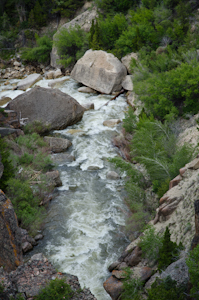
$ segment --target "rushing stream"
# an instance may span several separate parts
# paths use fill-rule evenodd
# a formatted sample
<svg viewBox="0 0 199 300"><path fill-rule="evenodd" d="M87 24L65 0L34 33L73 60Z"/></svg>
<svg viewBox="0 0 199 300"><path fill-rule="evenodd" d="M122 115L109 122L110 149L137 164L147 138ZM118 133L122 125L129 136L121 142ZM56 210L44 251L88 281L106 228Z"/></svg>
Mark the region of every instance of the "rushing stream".
<svg viewBox="0 0 199 300"><path fill-rule="evenodd" d="M44 238L34 249L29 255L39 252L43 252L60 271L72 274L78 276L81 286L87 286L98 300L103 300L110 299L109 295L103 290L103 283L109 275L106 267L115 260L116 260L124 249L128 242L122 230L125 222L127 208L123 202L122 197L122 193L123 179L117 180L108 180L106 177L107 171L114 170L114 166L108 162L108 158L113 157L117 155L115 150L111 143L111 139L121 130L121 124L113 128L103 126L103 121L109 119L123 119L127 105L124 96L120 96L115 100L110 102L107 106L102 106L112 97L106 95L88 94L84 94L77 91L79 85L69 78L58 88L62 91L70 95L83 105L86 103L94 103L96 109L85 112L82 121L75 125L68 127L64 130L54 132L54 134L71 140L72 144L67 153L55 154L54 157L61 175L63 186L57 189L55 198L50 204L47 211L47 218L44 230ZM13 98L17 96L22 91L11 91L11 86L6 86L7 91L2 91L3 87L1 84L0 89L0 97L5 96ZM48 87L48 80L42 80L36 84L44 87ZM69 161L67 155L69 154L75 157L75 161ZM10 80L12 84L19 80Z"/></svg>

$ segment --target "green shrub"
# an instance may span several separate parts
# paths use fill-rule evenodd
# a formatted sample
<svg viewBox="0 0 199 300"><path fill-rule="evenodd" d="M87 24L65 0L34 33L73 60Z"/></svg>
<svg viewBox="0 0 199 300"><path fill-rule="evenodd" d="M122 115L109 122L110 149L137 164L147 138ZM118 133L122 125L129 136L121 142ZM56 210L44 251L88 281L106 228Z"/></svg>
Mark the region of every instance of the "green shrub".
<svg viewBox="0 0 199 300"><path fill-rule="evenodd" d="M27 62L38 63L49 63L50 57L50 53L52 49L52 40L48 37L44 35L45 36L41 37L36 36L36 40L37 46L33 48L26 48L22 49L22 51L21 58Z"/></svg>
<svg viewBox="0 0 199 300"><path fill-rule="evenodd" d="M6 191L7 185L7 181L14 176L14 168L11 161L10 156L10 154L8 150L8 146L5 140L3 140L0 136L0 147L1 161L4 167L4 169L2 177L0 179L0 188L5 191Z"/></svg>
<svg viewBox="0 0 199 300"><path fill-rule="evenodd" d="M40 150L34 158L33 163L33 168L36 170L42 170L44 172L49 171L53 169L53 164L51 159L46 153L42 153Z"/></svg>
<svg viewBox="0 0 199 300"><path fill-rule="evenodd" d="M124 271L125 279L123 279L123 291L121 297L122 300L127 300L131 299L135 300L139 300L143 299L141 294L143 290L143 282L141 282L141 280L135 277L134 279L133 277L133 273L130 268L126 268Z"/></svg>
<svg viewBox="0 0 199 300"><path fill-rule="evenodd" d="M70 285L67 284L64 279L58 279L56 278L55 280L51 280L47 286L39 292L39 293L35 298L35 300L64 300L62 299L68 300L73 298L74 293L70 286Z"/></svg>
<svg viewBox="0 0 199 300"><path fill-rule="evenodd" d="M158 265L158 269L160 272L165 269L173 262L179 259L179 253L183 248L182 244L180 243L178 247L174 241L173 243L170 239L170 233L168 227L166 227L166 228L163 239L161 249L160 247L159 254Z"/></svg>
<svg viewBox="0 0 199 300"><path fill-rule="evenodd" d="M192 287L190 291L190 296L194 298L195 299L199 299L199 245L198 245L192 250L191 250L186 261L186 263L189 269L190 281Z"/></svg>
<svg viewBox="0 0 199 300"><path fill-rule="evenodd" d="M23 129L25 134L33 134L31 133L44 134L46 132L48 132L50 127L48 125L44 125L41 121L36 120L32 122L25 125Z"/></svg>
<svg viewBox="0 0 199 300"><path fill-rule="evenodd" d="M102 9L104 12L108 13L121 12L125 12L129 9L135 7L135 5L139 3L139 1L137 0L102 0L95 0L96 5L97 3L98 8Z"/></svg>
<svg viewBox="0 0 199 300"><path fill-rule="evenodd" d="M187 299L187 293L186 295L187 290L186 286L182 285L177 285L177 282L171 279L169 276L162 280L160 279L156 279L156 281L152 284L151 289L148 290L148 296L147 300L169 300L167 299L174 300L183 300Z"/></svg>
<svg viewBox="0 0 199 300"><path fill-rule="evenodd" d="M31 154L25 152L22 156L18 157L18 164L23 165L28 165L32 163L34 158L34 156L35 155Z"/></svg>
<svg viewBox="0 0 199 300"><path fill-rule="evenodd" d="M22 136L22 135L17 138L16 141L19 146L24 146L30 150L34 151L38 149L38 147L44 147L48 145L44 142L44 141L42 137L38 136L40 135L36 133L31 133L33 134L27 134Z"/></svg>
<svg viewBox="0 0 199 300"><path fill-rule="evenodd" d="M140 246L142 250L142 254L145 259L146 257L149 262L149 264L153 264L157 262L159 257L159 252L163 242L163 239L161 235L155 233L155 228L152 226L148 226L148 228L144 230L144 235L141 236L139 246Z"/></svg>
<svg viewBox="0 0 199 300"><path fill-rule="evenodd" d="M60 59L59 63L63 65L64 67L72 65L74 65L78 59L82 57L85 52L88 48L88 34L85 33L80 27L81 26L77 26L73 28L71 28L68 30L65 28L61 29L56 35L56 37L54 41L54 45L57 47L58 53L61 59Z"/></svg>

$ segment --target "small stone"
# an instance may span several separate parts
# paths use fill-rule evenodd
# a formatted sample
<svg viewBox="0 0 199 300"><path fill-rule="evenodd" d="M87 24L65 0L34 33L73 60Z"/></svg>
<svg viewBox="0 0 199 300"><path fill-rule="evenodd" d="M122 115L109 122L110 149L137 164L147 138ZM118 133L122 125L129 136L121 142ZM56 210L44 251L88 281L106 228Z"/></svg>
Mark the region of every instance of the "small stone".
<svg viewBox="0 0 199 300"><path fill-rule="evenodd" d="M109 272L112 272L115 268L116 270L117 266L120 264L117 260L116 262L113 262L108 268Z"/></svg>
<svg viewBox="0 0 199 300"><path fill-rule="evenodd" d="M95 93L97 92L93 89L89 87L84 86L79 88L78 87L78 91L84 93Z"/></svg>
<svg viewBox="0 0 199 300"><path fill-rule="evenodd" d="M88 104L84 104L83 106L87 112L88 109L89 110L93 110L94 108L94 103L86 103Z"/></svg>
<svg viewBox="0 0 199 300"><path fill-rule="evenodd" d="M128 274L123 270L118 271L120 270L113 270L112 272L112 276L116 277L118 279L122 279L126 278L126 274Z"/></svg>
<svg viewBox="0 0 199 300"><path fill-rule="evenodd" d="M176 176L174 179L172 179L169 184L169 189L173 188L174 186L178 185L178 184L182 179L181 175Z"/></svg>
<svg viewBox="0 0 199 300"><path fill-rule="evenodd" d="M110 119L103 122L104 127L105 126L110 127L114 127L118 124L121 123L121 120L117 119Z"/></svg>
<svg viewBox="0 0 199 300"><path fill-rule="evenodd" d="M27 242L26 242L22 244L22 249L24 253L25 253L33 249L33 247L31 243Z"/></svg>
<svg viewBox="0 0 199 300"><path fill-rule="evenodd" d="M112 171L111 171L107 173L106 178L108 179L115 180L120 179L120 177L116 172Z"/></svg>
<svg viewBox="0 0 199 300"><path fill-rule="evenodd" d="M111 296L112 300L117 300L121 294L123 290L123 283L113 276L109 277L103 284L104 288L109 295Z"/></svg>
<svg viewBox="0 0 199 300"><path fill-rule="evenodd" d="M39 234L34 237L35 241L37 241L43 239L44 236L41 234Z"/></svg>

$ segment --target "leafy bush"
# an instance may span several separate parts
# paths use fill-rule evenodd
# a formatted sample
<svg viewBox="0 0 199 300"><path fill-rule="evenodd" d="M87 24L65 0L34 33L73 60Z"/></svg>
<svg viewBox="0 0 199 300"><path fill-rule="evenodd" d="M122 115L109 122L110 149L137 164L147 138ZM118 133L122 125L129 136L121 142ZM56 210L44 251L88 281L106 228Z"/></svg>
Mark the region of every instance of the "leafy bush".
<svg viewBox="0 0 199 300"><path fill-rule="evenodd" d="M52 49L52 40L48 37L44 35L45 36L41 37L36 36L36 40L37 46L33 48L26 48L22 49L22 51L21 58L27 62L38 63L48 63L50 58L50 53Z"/></svg>
<svg viewBox="0 0 199 300"><path fill-rule="evenodd" d="M71 28L68 30L65 28L61 29L56 35L56 37L54 41L54 45L57 47L58 53L61 59L60 59L59 63L63 65L64 67L75 64L78 59L82 57L85 52L88 48L88 35L79 27L81 26L77 26L73 28Z"/></svg>
<svg viewBox="0 0 199 300"><path fill-rule="evenodd" d="M152 226L150 226L146 229L145 229L144 233L145 234L140 237L141 242L140 240L139 246L141 247L143 257L147 258L149 262L149 264L152 264L157 262L159 257L159 252L163 242L163 237L160 235L155 233L155 228Z"/></svg>
<svg viewBox="0 0 199 300"><path fill-rule="evenodd" d="M162 280L160 279L156 279L156 281L152 284L151 289L148 290L148 296L147 300L169 300L167 299L174 300L183 300L187 299L185 292L187 292L186 287L185 285L178 286L176 281L172 280L169 276Z"/></svg>
<svg viewBox="0 0 199 300"><path fill-rule="evenodd" d="M121 297L122 300L134 299L135 300L141 300L142 298L141 292L143 291L143 282L141 282L141 280L137 278L133 278L133 273L130 268L126 268L124 271L125 278L123 281L123 291Z"/></svg>
<svg viewBox="0 0 199 300"><path fill-rule="evenodd" d="M8 146L5 140L3 140L0 136L0 147L1 161L4 167L4 169L2 177L0 179L0 188L5 191L6 191L7 185L7 181L14 176L14 168L11 161L10 156L10 154L8 150Z"/></svg>
<svg viewBox="0 0 199 300"><path fill-rule="evenodd" d="M49 131L49 127L47 124L46 126L40 121L36 120L32 122L25 125L23 131L24 129L24 133L27 134L37 133L38 134L44 134L44 133Z"/></svg>
<svg viewBox="0 0 199 300"><path fill-rule="evenodd" d="M32 189L31 189L28 181L22 181L18 179L13 178L8 181L7 194L10 198L12 202L20 224L20 226L29 230L30 234L35 234L39 228L42 222L45 215L44 213L44 209L38 207L40 199L36 198L33 193Z"/></svg>
<svg viewBox="0 0 199 300"><path fill-rule="evenodd" d="M168 266L173 262L179 259L179 253L183 248L182 244L180 243L178 247L174 241L173 243L170 239L170 233L168 227L166 227L166 228L162 242L162 245L159 250L158 269L160 271L164 270Z"/></svg>
<svg viewBox="0 0 199 300"><path fill-rule="evenodd" d="M16 140L17 144L21 146L21 147L23 146L33 151L37 150L38 147L44 147L48 145L44 142L44 140L36 133L31 133L33 134L28 134L19 136Z"/></svg>
<svg viewBox="0 0 199 300"><path fill-rule="evenodd" d="M198 265L199 259L199 244L192 250L191 250L186 261L186 263L189 269L190 281L192 285L192 287L190 291L190 296L194 298L195 299L199 299L199 263Z"/></svg>
<svg viewBox="0 0 199 300"><path fill-rule="evenodd" d="M134 7L135 5L139 3L139 1L137 0L102 0L95 0L96 5L97 3L98 8L102 9L104 12L108 13L121 12L125 12L130 8Z"/></svg>
<svg viewBox="0 0 199 300"><path fill-rule="evenodd" d="M68 300L72 298L74 294L73 290L71 289L70 285L67 284L64 279L58 279L56 278L55 280L51 280L47 286L39 292L39 293L35 298L35 300L55 300L53 299L60 300L64 300L62 299Z"/></svg>

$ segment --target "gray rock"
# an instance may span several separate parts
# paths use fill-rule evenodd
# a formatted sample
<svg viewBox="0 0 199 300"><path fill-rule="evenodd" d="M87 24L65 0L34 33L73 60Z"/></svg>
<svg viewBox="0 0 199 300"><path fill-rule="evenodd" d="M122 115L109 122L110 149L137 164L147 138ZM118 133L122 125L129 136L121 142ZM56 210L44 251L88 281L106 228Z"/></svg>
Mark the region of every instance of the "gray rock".
<svg viewBox="0 0 199 300"><path fill-rule="evenodd" d="M176 281L178 285L183 284L187 284L189 280L189 276L188 267L186 264L185 258L182 258L169 265L166 269L166 270L161 273L161 278L163 279L170 275L171 279Z"/></svg>
<svg viewBox="0 0 199 300"><path fill-rule="evenodd" d="M94 103L86 103L88 104L84 104L83 106L87 112L88 109L89 110L93 110L94 108Z"/></svg>
<svg viewBox="0 0 199 300"><path fill-rule="evenodd" d="M37 82L42 79L42 76L39 74L33 73L35 74L32 74L28 76L27 77L27 78L21 80L17 85L17 89L21 90L25 90L24 91L29 88Z"/></svg>
<svg viewBox="0 0 199 300"><path fill-rule="evenodd" d="M60 86L61 84L67 80L69 79L67 78L60 78L52 80L48 83L48 86L52 88Z"/></svg>
<svg viewBox="0 0 199 300"><path fill-rule="evenodd" d="M133 91L133 85L132 76L131 75L127 75L123 81L122 83L122 87L126 90L129 91Z"/></svg>
<svg viewBox="0 0 199 300"><path fill-rule="evenodd" d="M32 244L28 242L24 242L22 245L22 247L23 253L27 253L27 252L32 250L33 248Z"/></svg>
<svg viewBox="0 0 199 300"><path fill-rule="evenodd" d="M136 59L136 60L138 59L137 54L138 53L129 53L131 54L127 54L126 56L121 59L122 62L127 69L129 74L131 74L130 66L132 58Z"/></svg>
<svg viewBox="0 0 199 300"><path fill-rule="evenodd" d="M81 120L84 112L84 108L74 99L68 95L56 89L54 90L43 88L37 86L29 91L18 96L9 103L8 106L9 108L14 110L19 113L21 112L21 118L28 118L27 123L32 123L35 121L39 121L43 126L43 132L48 131L55 129L63 129L70 125L74 124Z"/></svg>
<svg viewBox="0 0 199 300"><path fill-rule="evenodd" d="M43 239L44 236L41 234L39 234L34 237L35 241L37 241Z"/></svg>
<svg viewBox="0 0 199 300"><path fill-rule="evenodd" d="M111 171L107 173L106 178L108 179L115 180L120 179L120 177L116 172L112 171Z"/></svg>
<svg viewBox="0 0 199 300"><path fill-rule="evenodd" d="M117 300L121 294L123 290L123 283L119 280L113 276L109 277L103 284L104 288L109 295L111 296L112 300Z"/></svg>
<svg viewBox="0 0 199 300"><path fill-rule="evenodd" d="M95 93L97 92L93 89L89 87L85 86L78 88L78 91L84 93Z"/></svg>
<svg viewBox="0 0 199 300"><path fill-rule="evenodd" d="M53 153L58 153L66 151L72 144L71 141L68 140L63 138L59 138L46 136L45 135L44 140L49 146L51 151L55 152Z"/></svg>
<svg viewBox="0 0 199 300"><path fill-rule="evenodd" d="M117 268L117 266L121 263L117 261L115 262L113 262L108 268L109 272L113 272L112 271Z"/></svg>
<svg viewBox="0 0 199 300"><path fill-rule="evenodd" d="M103 123L103 125L109 127L113 127L122 122L120 121L122 120L116 119L108 119L110 120L105 120Z"/></svg>
<svg viewBox="0 0 199 300"><path fill-rule="evenodd" d="M109 94L116 91L120 91L122 87L121 84L127 74L127 71L123 64L112 54L101 50L97 51L87 50L83 57L78 60L71 73L71 77L77 81L93 89L102 93Z"/></svg>
<svg viewBox="0 0 199 300"><path fill-rule="evenodd" d="M58 170L54 170L54 171L47 172L46 175L50 183L50 185L54 185L52 186L57 187L62 186L62 182L60 178L60 175Z"/></svg>

